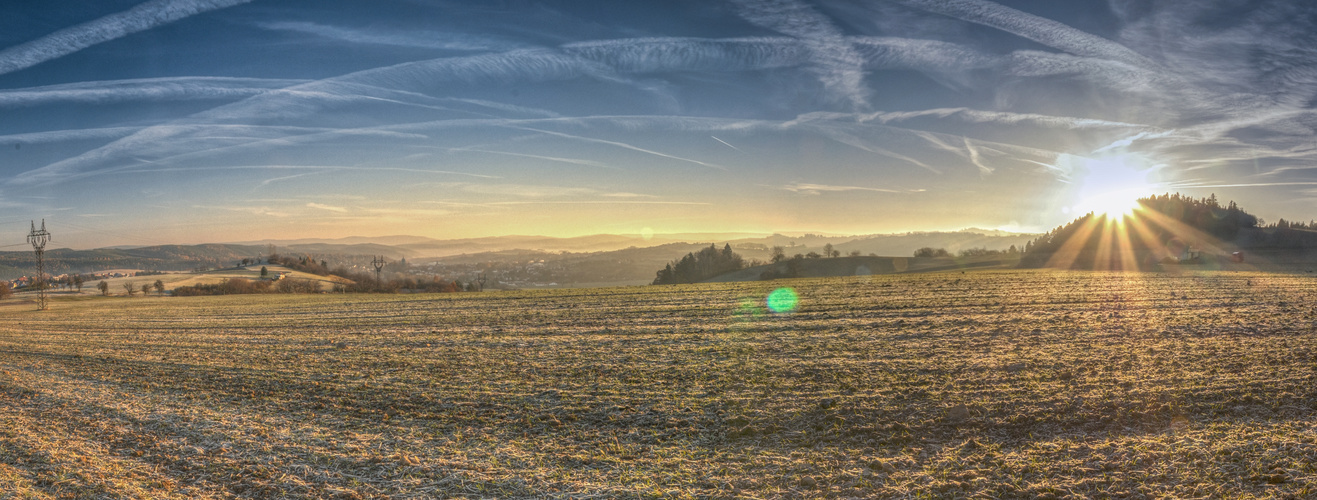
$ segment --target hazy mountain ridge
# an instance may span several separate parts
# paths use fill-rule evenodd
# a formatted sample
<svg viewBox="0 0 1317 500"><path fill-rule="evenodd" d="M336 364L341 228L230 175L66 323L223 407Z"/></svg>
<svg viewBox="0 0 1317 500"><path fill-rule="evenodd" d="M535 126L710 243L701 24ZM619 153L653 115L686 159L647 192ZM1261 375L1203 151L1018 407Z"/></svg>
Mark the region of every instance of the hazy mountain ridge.
<svg viewBox="0 0 1317 500"><path fill-rule="evenodd" d="M653 279L655 271L685 254L713 244L730 244L747 259L769 260L771 246L784 246L789 255L819 251L828 243L845 254L908 256L918 247L929 246L955 251L979 247L1003 249L1013 244L1020 246L1034 235L990 236L971 231L848 236L717 233L656 235L647 238L640 235L597 235L567 238L539 236L509 236L445 240L403 235L381 237L382 243L365 236L328 239L266 240L257 242L186 245L164 245L130 248L106 248L87 250L57 249L47 251L47 267L53 274L84 273L117 268L174 271L232 267L243 259L264 258L272 248L279 254L305 256L337 266L365 266L372 256L383 256L390 260L405 259L419 268L414 272L466 279L493 268L524 271L527 266L538 265L552 269L539 278L556 283L644 283ZM36 262L31 251L0 252L0 279L33 274Z"/></svg>
<svg viewBox="0 0 1317 500"><path fill-rule="evenodd" d="M85 250L76 250L64 248L52 249L45 252L46 271L55 275L70 273L86 273L111 269L138 269L168 271L186 271L201 268L227 267L244 258L251 258L261 255L264 247L221 244L204 244L200 245L166 245L132 248L112 248ZM9 251L0 253L0 279L10 279L35 273L35 257L32 251Z"/></svg>

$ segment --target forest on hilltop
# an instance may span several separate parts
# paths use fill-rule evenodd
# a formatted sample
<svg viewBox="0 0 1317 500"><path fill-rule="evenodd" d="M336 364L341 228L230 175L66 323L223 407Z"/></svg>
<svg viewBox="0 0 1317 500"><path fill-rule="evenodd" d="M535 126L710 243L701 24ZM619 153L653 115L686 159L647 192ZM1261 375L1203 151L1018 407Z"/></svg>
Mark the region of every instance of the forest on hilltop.
<svg viewBox="0 0 1317 500"><path fill-rule="evenodd" d="M1020 263L1020 267L1067 267L1081 269L1117 269L1132 266L1146 270L1208 249L1222 252L1241 251L1296 252L1317 249L1317 224L1280 220L1267 226L1262 219L1247 212L1232 201L1223 206L1214 195L1198 199L1175 193L1138 199L1140 209L1126 219L1111 218L1088 213L1029 242ZM1119 252L1113 250L1113 246L1120 246Z"/></svg>
<svg viewBox="0 0 1317 500"><path fill-rule="evenodd" d="M715 245L711 245L698 251L689 253L658 271L652 284L666 284L695 283L716 276L741 269L747 265L744 259L732 250L730 244L726 244L722 250L717 249Z"/></svg>

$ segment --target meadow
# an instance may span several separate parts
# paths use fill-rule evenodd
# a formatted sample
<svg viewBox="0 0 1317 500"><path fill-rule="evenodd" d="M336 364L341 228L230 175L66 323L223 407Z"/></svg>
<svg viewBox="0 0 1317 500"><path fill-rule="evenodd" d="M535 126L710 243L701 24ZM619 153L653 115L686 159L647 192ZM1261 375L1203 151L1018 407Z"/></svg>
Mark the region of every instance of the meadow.
<svg viewBox="0 0 1317 500"><path fill-rule="evenodd" d="M0 498L431 498L435 497L666 498L1292 498L1317 496L1317 280L1307 274L981 271L696 285L424 295L277 295L206 297L92 297L53 301L49 312L22 303L0 309ZM793 311L772 312L764 301L779 286L799 294Z"/></svg>

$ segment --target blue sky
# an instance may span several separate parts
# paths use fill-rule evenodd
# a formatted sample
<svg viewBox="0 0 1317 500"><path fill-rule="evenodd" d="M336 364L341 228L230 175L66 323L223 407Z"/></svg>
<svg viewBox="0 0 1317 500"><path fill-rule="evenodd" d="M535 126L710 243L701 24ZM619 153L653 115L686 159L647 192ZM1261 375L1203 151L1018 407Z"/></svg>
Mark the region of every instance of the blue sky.
<svg viewBox="0 0 1317 500"><path fill-rule="evenodd" d="M446 238L514 234L572 235L655 232L818 232L858 234L981 227L1041 232L1072 219L1106 190L1130 188L1140 194L1172 192L1234 200L1265 219L1317 217L1317 6L1308 2L1197 1L1193 2L916 0L557 1L532 2L176 0L76 2L51 0L8 2L0 26L0 231L14 233L0 244L21 243L29 219L45 218L58 246L84 247L398 234Z"/></svg>

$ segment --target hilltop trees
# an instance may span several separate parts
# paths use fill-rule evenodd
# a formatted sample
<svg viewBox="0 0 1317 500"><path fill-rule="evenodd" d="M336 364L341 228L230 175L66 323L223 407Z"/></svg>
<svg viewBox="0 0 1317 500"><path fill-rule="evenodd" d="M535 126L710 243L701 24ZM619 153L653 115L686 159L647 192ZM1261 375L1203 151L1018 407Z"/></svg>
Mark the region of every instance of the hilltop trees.
<svg viewBox="0 0 1317 500"><path fill-rule="evenodd" d="M920 258L951 257L950 253L945 248L938 248L924 247L916 250L913 257Z"/></svg>
<svg viewBox="0 0 1317 500"><path fill-rule="evenodd" d="M655 279L652 284L666 284L693 283L726 273L744 268L745 262L741 256L732 251L730 244L726 244L721 251L715 245L711 245L695 253L690 253L678 260L674 261L658 271Z"/></svg>
<svg viewBox="0 0 1317 500"><path fill-rule="evenodd" d="M273 254L269 256L268 261L271 265L280 265L293 270L321 276L326 276L334 273L329 269L327 261L323 260L318 261L309 255L295 256L289 256ZM402 267L402 269L406 269L405 258ZM263 266L262 270L267 271Z"/></svg>
<svg viewBox="0 0 1317 500"><path fill-rule="evenodd" d="M1138 199L1142 214L1137 211L1133 217L1138 230L1123 228L1118 222L1092 213L1086 214L1027 243L1020 263L1021 267L1045 267L1059 252L1067 254L1063 262L1074 268L1112 267L1120 263L1120 259L1126 259L1141 267L1165 257L1168 245L1176 240L1203 237L1221 242L1237 242L1247 234L1256 233L1261 220L1244 211L1232 201L1223 207L1214 195L1199 200L1176 193ZM1111 230L1126 231L1121 237L1128 241L1128 246L1118 255L1102 247L1105 240L1109 243ZM1181 246L1193 241L1182 241Z"/></svg>

